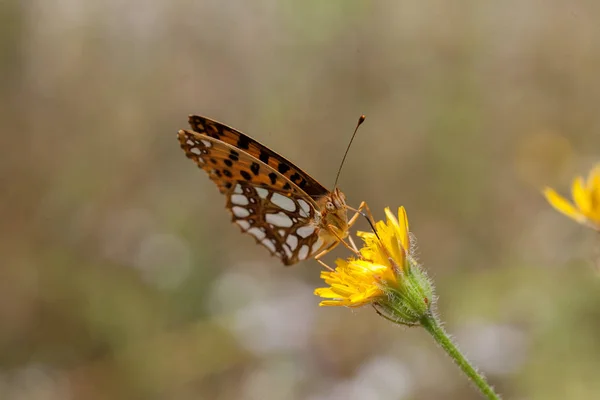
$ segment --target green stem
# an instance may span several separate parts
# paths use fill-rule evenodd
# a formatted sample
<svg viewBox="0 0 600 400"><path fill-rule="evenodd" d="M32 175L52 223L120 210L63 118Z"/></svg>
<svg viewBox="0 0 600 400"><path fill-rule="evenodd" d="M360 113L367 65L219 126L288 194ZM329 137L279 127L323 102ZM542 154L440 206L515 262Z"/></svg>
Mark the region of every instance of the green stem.
<svg viewBox="0 0 600 400"><path fill-rule="evenodd" d="M486 381L484 377L476 371L476 370L462 354L451 340L447 334L440 325L436 317L430 314L429 314L420 320L421 325L432 335L435 340L447 353L468 377L488 399L496 400L500 400L499 395L495 393L491 386Z"/></svg>

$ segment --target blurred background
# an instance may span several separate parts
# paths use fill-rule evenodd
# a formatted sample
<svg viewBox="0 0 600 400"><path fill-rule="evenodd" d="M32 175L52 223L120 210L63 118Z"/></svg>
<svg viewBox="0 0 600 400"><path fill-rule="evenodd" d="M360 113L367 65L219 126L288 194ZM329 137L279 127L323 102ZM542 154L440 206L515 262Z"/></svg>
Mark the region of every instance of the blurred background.
<svg viewBox="0 0 600 400"><path fill-rule="evenodd" d="M186 159L175 137L191 113L205 115L242 130L287 157L330 188L359 114L368 115L351 149L339 183L352 206L366 200L379 220L385 207L405 206L419 245L419 258L436 284L441 318L460 346L506 399L588 399L600 397L599 236L556 213L539 193L546 184L567 195L572 177L586 173L600 158L600 3L594 0L497 1L410 1L304 0L125 2L6 0L0 4L0 118L2 154L0 161L0 399L69 399L479 399L479 395L422 329L395 327L369 309L320 308L312 290L321 286L318 263L310 260L287 269L230 222L224 199L204 173ZM340 249L325 258L330 263L347 253Z"/></svg>

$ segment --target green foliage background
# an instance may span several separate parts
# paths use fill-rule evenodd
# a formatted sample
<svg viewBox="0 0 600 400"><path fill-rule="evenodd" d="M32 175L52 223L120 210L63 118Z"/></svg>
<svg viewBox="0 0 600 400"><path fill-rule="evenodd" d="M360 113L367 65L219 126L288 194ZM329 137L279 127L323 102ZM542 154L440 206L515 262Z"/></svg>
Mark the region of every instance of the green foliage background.
<svg viewBox="0 0 600 400"><path fill-rule="evenodd" d="M600 397L600 301L599 236L557 214L544 201L539 190L546 184L565 192L573 175L585 173L600 157L600 3L591 0L505 1L248 1L92 2L69 0L60 2L7 0L0 4L0 149L0 264L0 399L475 399L480 397L422 330L393 327L370 310L320 309L312 291L321 284L316 261L286 269L229 222L223 199L207 178L185 158L174 136L192 113L206 115L242 130L299 164L327 186L331 184L356 120L361 113L368 115L345 165L339 184L353 206L365 199L380 219L385 206L406 206L422 262L438 287L440 314L464 351L507 399L588 399Z"/></svg>

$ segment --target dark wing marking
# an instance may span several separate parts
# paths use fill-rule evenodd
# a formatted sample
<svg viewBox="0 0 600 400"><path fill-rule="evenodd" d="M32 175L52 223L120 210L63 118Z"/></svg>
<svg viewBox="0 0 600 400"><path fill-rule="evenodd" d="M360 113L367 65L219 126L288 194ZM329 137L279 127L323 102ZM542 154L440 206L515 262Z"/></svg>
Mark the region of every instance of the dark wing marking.
<svg viewBox="0 0 600 400"><path fill-rule="evenodd" d="M241 132L233 128L208 118L195 115L189 115L189 121L190 125L194 131L214 138L227 143L247 153L263 162L287 178L310 196L315 199L320 197L329 193L329 191L307 173L282 156Z"/></svg>

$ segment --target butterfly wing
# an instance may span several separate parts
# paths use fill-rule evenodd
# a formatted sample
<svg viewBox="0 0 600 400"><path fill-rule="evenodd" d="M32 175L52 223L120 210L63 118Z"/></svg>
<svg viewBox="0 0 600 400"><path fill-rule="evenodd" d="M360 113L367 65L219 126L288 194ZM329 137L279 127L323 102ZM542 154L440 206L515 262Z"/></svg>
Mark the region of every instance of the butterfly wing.
<svg viewBox="0 0 600 400"><path fill-rule="evenodd" d="M279 257L285 265L291 265L317 254L323 249L333 243L328 236L319 235L320 227L315 223L317 211L305 196L299 196L279 191L253 185L252 183L240 181L234 187L232 193L228 196L227 207L232 213L232 220L241 228L242 232L249 233L261 244L269 250L271 254Z"/></svg>
<svg viewBox="0 0 600 400"><path fill-rule="evenodd" d="M204 170L227 198L227 208L231 211L233 221L245 232L250 234L272 254L278 256L285 265L290 265L315 255L333 243L329 235L319 235L320 212L315 201L280 172L263 162L225 142L197 132L182 130L178 134L179 141L188 158L192 159L200 168Z"/></svg>
<svg viewBox="0 0 600 400"><path fill-rule="evenodd" d="M262 144L239 131L214 120L205 117L194 115L190 115L188 120L190 125L194 131L219 140L229 144L245 152L269 166L295 184L310 196L315 199L329 193L329 191L307 173L302 170L291 162Z"/></svg>

